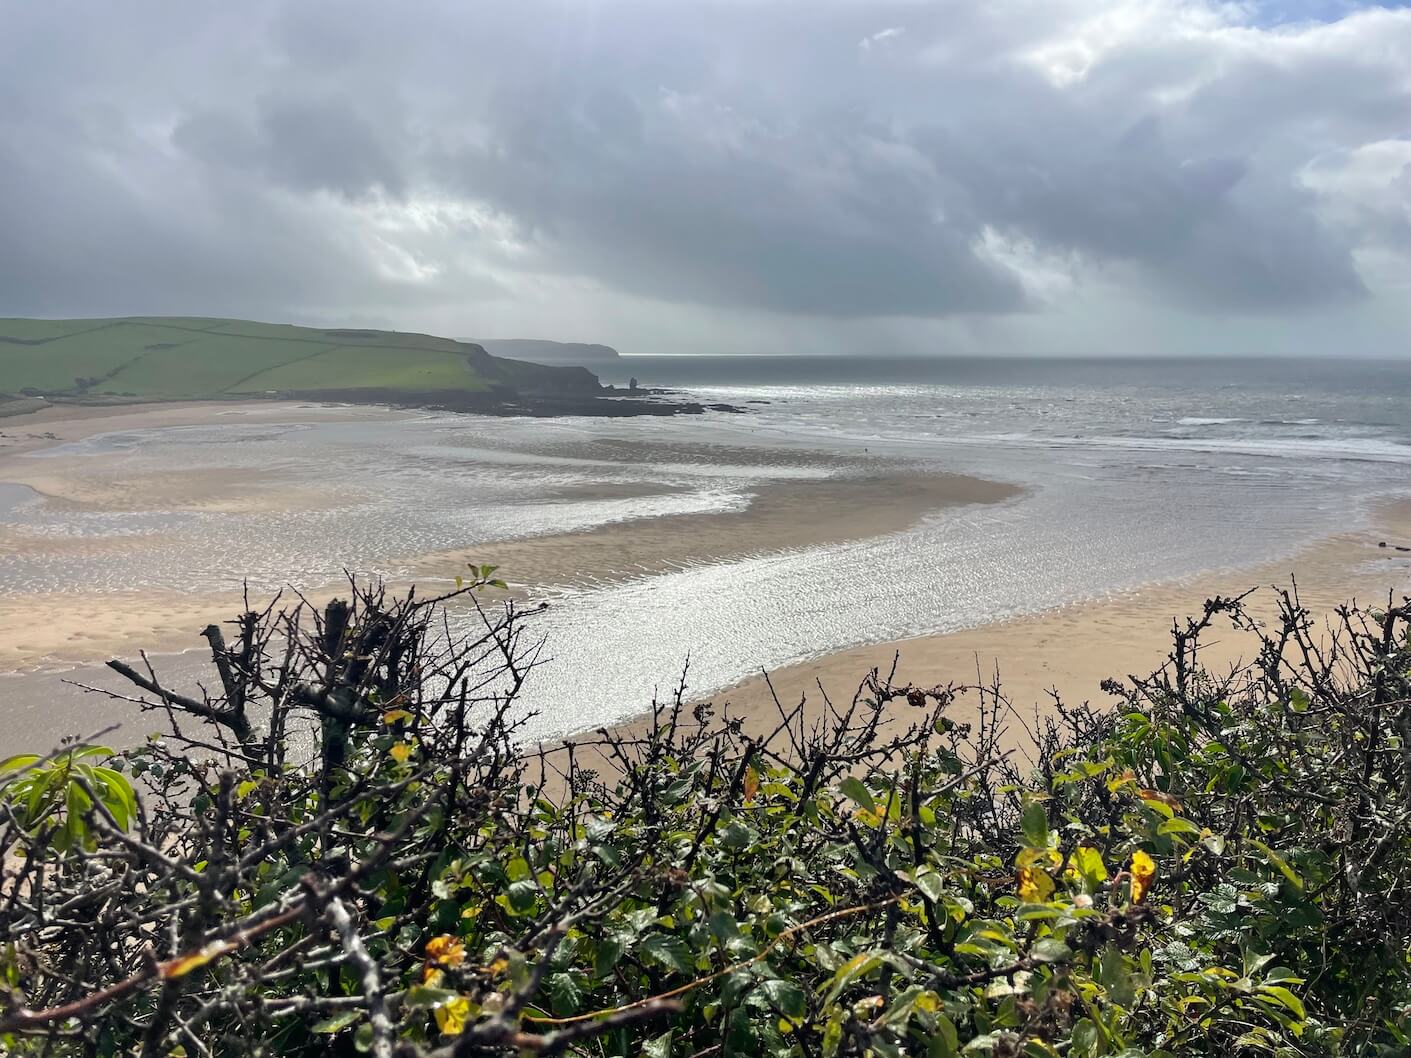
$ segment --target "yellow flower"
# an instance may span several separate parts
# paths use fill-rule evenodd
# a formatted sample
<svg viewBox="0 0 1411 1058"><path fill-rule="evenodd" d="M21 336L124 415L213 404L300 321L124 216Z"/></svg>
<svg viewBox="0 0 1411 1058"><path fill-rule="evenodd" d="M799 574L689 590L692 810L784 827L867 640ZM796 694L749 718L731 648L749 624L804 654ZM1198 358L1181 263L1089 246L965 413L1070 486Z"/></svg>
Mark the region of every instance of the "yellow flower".
<svg viewBox="0 0 1411 1058"><path fill-rule="evenodd" d="M1055 882L1043 863L1056 865L1062 860L1055 850L1026 848L1019 852L1016 862L1018 881L1018 895L1024 901L1033 903L1046 902L1055 890Z"/></svg>
<svg viewBox="0 0 1411 1058"><path fill-rule="evenodd" d="M411 746L406 743L399 742L390 747L389 753L397 763L403 763L408 759L411 754L412 750Z"/></svg>
<svg viewBox="0 0 1411 1058"><path fill-rule="evenodd" d="M444 1035L456 1036L461 1034L471 1013L471 1006L469 1000L463 996L457 996L435 1009L434 1014L438 1026Z"/></svg>
<svg viewBox="0 0 1411 1058"><path fill-rule="evenodd" d="M449 935L440 935L429 940L425 947L425 953L430 963L456 968L464 964L466 955L463 943L458 939Z"/></svg>
<svg viewBox="0 0 1411 1058"><path fill-rule="evenodd" d="M1144 851L1139 849L1133 853L1129 870L1131 874L1131 898L1133 903L1140 903L1150 889L1156 875L1156 865L1152 858Z"/></svg>
<svg viewBox="0 0 1411 1058"><path fill-rule="evenodd" d="M1027 847L1020 850L1016 858L1016 865L1021 868L1028 867L1041 861L1052 867L1056 867L1062 862L1062 858L1055 849L1042 849Z"/></svg>
<svg viewBox="0 0 1411 1058"><path fill-rule="evenodd" d="M1046 871L1036 866L1019 867L1018 876L1018 896L1026 902L1033 903L1045 902L1052 894L1055 888L1054 881Z"/></svg>
<svg viewBox="0 0 1411 1058"><path fill-rule="evenodd" d="M442 986L444 979L444 971L429 965L424 967L423 972L423 984L429 987L438 988Z"/></svg>

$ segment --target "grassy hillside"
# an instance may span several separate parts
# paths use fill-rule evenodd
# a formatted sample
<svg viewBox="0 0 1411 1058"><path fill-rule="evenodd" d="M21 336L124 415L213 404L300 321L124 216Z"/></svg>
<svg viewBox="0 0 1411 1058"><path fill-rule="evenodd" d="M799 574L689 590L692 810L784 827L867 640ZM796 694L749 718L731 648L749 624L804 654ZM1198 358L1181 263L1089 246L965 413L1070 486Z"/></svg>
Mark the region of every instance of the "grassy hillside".
<svg viewBox="0 0 1411 1058"><path fill-rule="evenodd" d="M40 394L56 399L105 401L222 398L328 390L375 390L393 393L480 392L505 386L522 392L583 392L597 388L590 374L577 369L548 367L493 357L476 345L423 334L373 330L323 329L223 319L166 317L64 320L0 319L0 394Z"/></svg>

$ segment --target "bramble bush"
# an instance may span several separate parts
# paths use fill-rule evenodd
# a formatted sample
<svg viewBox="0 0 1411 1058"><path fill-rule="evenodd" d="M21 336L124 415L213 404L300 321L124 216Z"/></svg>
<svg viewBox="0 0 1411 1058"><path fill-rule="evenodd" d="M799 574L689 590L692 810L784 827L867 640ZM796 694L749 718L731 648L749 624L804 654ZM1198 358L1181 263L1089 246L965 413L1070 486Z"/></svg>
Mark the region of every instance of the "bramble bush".
<svg viewBox="0 0 1411 1058"><path fill-rule="evenodd" d="M1171 657L1152 677L1105 685L1120 704L1105 710L1054 703L1027 726L998 686L900 686L873 672L850 703L783 704L769 734L709 705L661 702L640 738L603 731L556 746L525 745L516 698L539 656L516 609L486 611L471 634L446 619L444 605L490 580L491 568L446 597L394 599L355 583L352 602L251 613L236 620L234 642L207 628L220 693L188 695L116 661L138 699L165 716L166 734L121 753L79 743L1 764L0 1041L9 1053L69 1055L649 1055L946 1056L1403 1055L1411 1048L1411 650L1408 606L1344 610L1319 629L1290 593L1271 627L1258 627L1239 599L1216 599L1175 631ZM1248 631L1260 649L1245 666L1217 674L1200 664L1201 636L1224 621Z"/></svg>

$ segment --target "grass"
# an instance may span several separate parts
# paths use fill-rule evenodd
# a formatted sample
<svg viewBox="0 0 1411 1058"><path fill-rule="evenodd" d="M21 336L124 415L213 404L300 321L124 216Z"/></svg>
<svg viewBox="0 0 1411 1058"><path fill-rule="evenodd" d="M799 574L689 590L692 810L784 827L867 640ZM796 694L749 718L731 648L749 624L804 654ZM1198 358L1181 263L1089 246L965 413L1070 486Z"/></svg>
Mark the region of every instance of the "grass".
<svg viewBox="0 0 1411 1058"><path fill-rule="evenodd" d="M391 357L386 349L337 346L284 364L256 375L235 389L241 392L257 392L263 390L309 390L328 385L330 379L357 378L362 386L408 390L483 389L487 386L464 357L430 350L414 350Z"/></svg>
<svg viewBox="0 0 1411 1058"><path fill-rule="evenodd" d="M477 346L425 334L359 329L323 329L224 319L169 317L131 317L114 319L0 319L0 394L40 394L54 399L96 401L206 399L318 390L483 391L498 383L533 390L582 386L582 378L565 375L564 370L491 357Z"/></svg>

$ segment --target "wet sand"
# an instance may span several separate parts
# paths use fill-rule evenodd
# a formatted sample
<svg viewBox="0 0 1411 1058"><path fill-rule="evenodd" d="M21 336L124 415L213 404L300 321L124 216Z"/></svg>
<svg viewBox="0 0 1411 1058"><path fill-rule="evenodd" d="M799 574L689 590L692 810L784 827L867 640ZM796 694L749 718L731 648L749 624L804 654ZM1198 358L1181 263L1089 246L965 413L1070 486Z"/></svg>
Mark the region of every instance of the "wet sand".
<svg viewBox="0 0 1411 1058"><path fill-rule="evenodd" d="M934 512L961 505L998 502L1019 494L1015 487L958 475L914 473L879 462L874 476L858 476L855 464L842 467L848 476L760 483L739 510L633 518L582 531L503 541L409 557L410 579L389 585L399 591L413 581L433 589L448 585L468 564L494 563L517 595L531 596L565 588L589 587L772 552L845 543L904 530ZM247 512L314 509L332 502L332 490L263 480L256 471L236 468L134 476L122 471L121 455L15 458L19 453L112 431L227 422L299 422L312 413L269 401L235 404L192 404L100 409L52 409L11 422L0 441L0 482L22 483L63 506L107 511L192 510ZM135 585L131 591L52 591L0 596L0 672L89 663L143 651L169 653L200 646L199 631L209 623L231 619L245 607L240 592L158 592ZM150 537L91 540L28 536L18 529L0 529L0 551L42 554L57 562L77 548L94 548L130 558L149 545ZM718 450L711 446L639 446L616 442L605 446L619 459L713 463L731 460L770 462L769 450ZM404 416L409 413L375 408L328 409L313 414L350 420ZM574 489L572 499L616 498L623 487L607 483ZM295 585L314 599L346 593L346 585L333 582ZM822 456L814 459L819 468L840 469ZM269 593L251 598L261 608Z"/></svg>
<svg viewBox="0 0 1411 1058"><path fill-rule="evenodd" d="M1019 488L960 475L891 473L869 478L834 478L812 481L773 483L760 486L745 509L717 513L665 515L610 524L583 532L500 542L470 550L439 553L418 561L419 575L439 578L469 562L495 563L498 576L517 586L541 587L595 585L770 552L827 546L903 531L930 513L957 506L999 502L1019 495Z"/></svg>
<svg viewBox="0 0 1411 1058"><path fill-rule="evenodd" d="M315 507L327 500L317 489L285 487L258 479L246 470L211 470L132 476L112 467L116 457L69 457L21 458L24 454L110 432L233 422L284 423L307 421L311 411L286 403L254 401L250 402L185 402L107 407L54 405L31 414L0 420L0 481L27 486L62 509L142 511L153 510L255 511ZM0 672L24 671L43 665L62 665L103 660L119 651L188 649L198 631L213 618L222 619L240 609L240 594L193 595L136 588L128 592L64 591L0 597ZM40 553L62 561L65 552L87 551L132 557L150 544L141 536L94 539L30 536L20 528L0 528L0 552ZM350 419L384 418L396 413L375 407L336 410Z"/></svg>
<svg viewBox="0 0 1411 1058"><path fill-rule="evenodd" d="M1254 568L1147 586L1107 598L958 632L856 647L755 676L709 697L743 719L745 731L762 736L778 722L775 698L790 707L804 701L806 717L824 716L826 701L848 704L871 669L887 673L896 662L896 683L930 687L948 684L989 684L996 676L1019 714L1027 719L1052 708L1053 691L1067 703L1111 704L1099 686L1104 679L1147 675L1162 666L1170 649L1173 622L1200 613L1206 598L1255 591L1246 604L1257 617L1266 621L1276 613L1276 589L1296 587L1303 606L1323 621L1343 602L1379 603L1411 593L1411 553L1395 549L1411 545L1411 500L1384 505L1371 529L1326 537L1287 560ZM1203 637L1202 659L1208 667L1226 670L1254 652L1254 638L1220 622ZM958 700L951 715L962 723L976 718L974 694ZM1021 748L1024 742L1016 715L1009 744ZM643 720L618 729L633 736L643 734L646 724ZM903 723L910 708L897 702L891 714Z"/></svg>
<svg viewBox="0 0 1411 1058"><path fill-rule="evenodd" d="M48 456L38 459L16 457L102 434L172 427L241 423L272 424L298 423L334 415L344 421L386 420L403 414L390 409L342 407L315 410L288 402L244 401L240 402L179 402L106 407L53 405L31 414L0 420L0 482L24 485L61 506L110 511L191 510L258 512L326 502L328 497L314 488L287 488L266 474L243 468L211 468L146 475L113 472L112 461L121 456Z"/></svg>
<svg viewBox="0 0 1411 1058"><path fill-rule="evenodd" d="M825 694L835 702L848 701L870 668L888 669L898 659L897 680L927 686L988 680L997 669L1015 706L1030 713L1056 689L1067 701L1104 700L1098 685L1105 677L1147 673L1163 662L1173 619L1197 612L1205 598L1263 586L1252 605L1270 610L1273 585L1286 585L1296 576L1305 605L1319 614L1352 597L1368 602L1411 589L1411 555L1377 543L1411 545L1411 502L1384 506L1371 529L1324 538L1290 558L1258 567L1142 587L1106 598L958 632L847 649L773 671L770 679L781 700L820 716ZM823 546L895 533L947 507L1003 501L1017 493L1012 487L956 475L922 474L881 462L837 468L822 456L803 456L845 476L767 482L753 488L743 509L625 520L598 528L413 556L416 579L430 588L446 583L468 562L493 562L516 589L530 596L565 587L588 587L765 553ZM197 509L238 493L242 510L307 509L321 500L317 489L244 488L234 479L203 473L113 478L84 457L13 459L16 453L108 431L227 421L301 421L312 412L283 404L253 403L54 410L0 424L0 481L23 481L63 504L140 510L184 504ZM201 646L199 630L244 608L239 593L157 592L134 585L131 591L36 593L0 598L0 671L100 662L110 656L185 650ZM55 677L24 677L25 700L7 712L0 745L31 748L92 726L84 700L45 693ZM771 450L599 441L618 458L672 462L769 461ZM757 732L776 717L769 687L758 675L718 695ZM1223 629L1208 638L1207 663L1228 666L1249 649L1249 642ZM0 548L46 547L56 558L85 541L24 538L20 532L0 530ZM374 408L320 409L314 414L395 418L409 413ZM621 494L623 485L573 487L566 499ZM347 589L330 583L302 586L315 599ZM116 539L101 546L141 551L143 541Z"/></svg>
<svg viewBox="0 0 1411 1058"><path fill-rule="evenodd" d="M309 406L287 401L253 401L184 401L106 406L53 404L40 410L0 420L0 468L6 481L19 464L9 464L8 457L65 442L73 441L108 432L238 421L277 422L305 422L311 414ZM380 419L403 417L408 413L375 407L330 406L318 411L337 415L346 419Z"/></svg>

